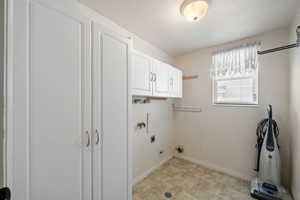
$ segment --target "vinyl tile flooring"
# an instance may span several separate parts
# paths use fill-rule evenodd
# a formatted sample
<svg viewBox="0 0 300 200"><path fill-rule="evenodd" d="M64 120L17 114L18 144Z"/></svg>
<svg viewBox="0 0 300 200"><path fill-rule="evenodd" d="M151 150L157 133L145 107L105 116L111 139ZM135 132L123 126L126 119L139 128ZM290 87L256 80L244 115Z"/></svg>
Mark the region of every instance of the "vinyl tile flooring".
<svg viewBox="0 0 300 200"><path fill-rule="evenodd" d="M246 181L232 177L216 171L212 170L191 162L177 158L173 158L171 159L134 186L133 193L133 200L169 200L167 199L176 200L252 200L249 194L250 183ZM172 196L168 198L164 195L168 191Z"/></svg>

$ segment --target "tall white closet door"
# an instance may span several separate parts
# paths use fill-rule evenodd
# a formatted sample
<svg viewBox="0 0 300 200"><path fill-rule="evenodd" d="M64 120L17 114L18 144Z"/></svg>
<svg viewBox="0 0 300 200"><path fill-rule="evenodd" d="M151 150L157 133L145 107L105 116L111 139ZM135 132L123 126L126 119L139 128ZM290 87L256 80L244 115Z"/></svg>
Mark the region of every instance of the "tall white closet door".
<svg viewBox="0 0 300 200"><path fill-rule="evenodd" d="M93 187L93 200L102 200L102 144L103 146L102 135L103 132L102 127L102 30L97 26L94 23L92 27L93 33L92 31L93 39L92 37L93 60L92 72L93 82L92 86L93 90L93 95L92 99L93 105L92 109L93 117L93 146L92 155Z"/></svg>
<svg viewBox="0 0 300 200"><path fill-rule="evenodd" d="M24 1L15 1L15 8L22 8L21 12L28 14L28 33L25 28L22 33L25 43L23 43L22 36L16 33L20 40L15 40L15 48L20 47L19 52L25 46L22 58L17 52L16 56L23 65L15 64L14 76L16 77L14 92L15 96L14 113L19 118L15 120L15 130L14 134L15 142L14 160L15 165L14 200L87 200L91 199L91 148L90 129L91 125L90 94L90 86L89 37L90 25L89 21L76 15L71 15L34 1L30 2L24 7ZM16 26L24 26L23 22L19 19L20 13L18 13L15 20ZM26 173L21 176L23 168Z"/></svg>
<svg viewBox="0 0 300 200"><path fill-rule="evenodd" d="M96 104L101 101L102 114L95 123L95 126L102 125L103 137L102 152L101 155L97 146L93 155L97 155L94 160L94 166L96 171L102 167L101 174L102 182L100 187L98 180L95 180L94 195L99 199L99 194L100 192L103 200L125 200L128 196L128 131L128 79L129 57L129 48L128 39L110 32L103 30L99 25L94 25L94 53L93 58L98 57L102 60L94 63L94 70L97 71L98 76L101 74L101 81L94 85L94 90L101 91L96 87L101 87L102 88L100 100L96 98L94 100ZM100 172L96 172L98 178ZM102 154L102 158L100 161L99 159ZM101 73L98 71L101 67Z"/></svg>

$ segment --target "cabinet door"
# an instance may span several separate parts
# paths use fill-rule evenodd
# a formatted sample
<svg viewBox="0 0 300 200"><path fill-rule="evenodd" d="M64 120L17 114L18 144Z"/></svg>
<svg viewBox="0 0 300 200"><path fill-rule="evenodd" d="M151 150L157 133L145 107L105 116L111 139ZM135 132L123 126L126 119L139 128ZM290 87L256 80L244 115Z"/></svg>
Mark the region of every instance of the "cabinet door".
<svg viewBox="0 0 300 200"><path fill-rule="evenodd" d="M137 53L133 53L132 56L132 95L143 96L151 96L152 94L152 79L153 81L152 66L151 60L150 58Z"/></svg>
<svg viewBox="0 0 300 200"><path fill-rule="evenodd" d="M59 11L48 5L41 4L36 1L14 1L14 46L17 50L14 54L14 115L14 152L13 157L14 161L13 200L64 200L68 199L77 200L91 200L91 160L90 137L91 118L90 87L90 35L90 21L78 15L65 12L59 7Z"/></svg>
<svg viewBox="0 0 300 200"><path fill-rule="evenodd" d="M182 93L183 89L182 91L183 86L182 81L183 83L183 78L182 71L177 69L177 75L178 87L177 98L182 98L183 94Z"/></svg>
<svg viewBox="0 0 300 200"><path fill-rule="evenodd" d="M172 66L168 66L169 70L169 91L170 97L176 97L177 95L177 89L178 91L177 84L177 71Z"/></svg>
<svg viewBox="0 0 300 200"><path fill-rule="evenodd" d="M94 70L99 77L93 88L99 92L101 87L101 97L94 98L95 104L101 104L101 116L96 117L95 125L99 130L102 123L103 139L103 143L101 148L95 147L94 156L94 169L96 174L94 184L94 200L123 200L127 199L129 193L128 186L128 105L128 79L129 57L129 40L126 38L105 30L101 26L94 24L94 56L101 60L94 63ZM100 112L99 107L94 112Z"/></svg>
<svg viewBox="0 0 300 200"><path fill-rule="evenodd" d="M169 97L169 69L168 65L159 61L153 59L153 65L154 81L153 96L162 97Z"/></svg>
<svg viewBox="0 0 300 200"><path fill-rule="evenodd" d="M170 97L179 98L183 97L182 96L182 72L176 68L169 66L169 75L170 93Z"/></svg>

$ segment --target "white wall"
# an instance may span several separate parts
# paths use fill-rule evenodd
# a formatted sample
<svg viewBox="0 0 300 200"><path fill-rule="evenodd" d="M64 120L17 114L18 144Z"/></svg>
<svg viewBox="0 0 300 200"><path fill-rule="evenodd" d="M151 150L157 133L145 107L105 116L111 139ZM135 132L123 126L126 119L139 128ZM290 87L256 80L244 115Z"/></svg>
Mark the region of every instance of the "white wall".
<svg viewBox="0 0 300 200"><path fill-rule="evenodd" d="M265 111L267 104L272 104L274 108L275 117L279 124L281 134L280 139L283 169L284 175L284 184L288 182L287 169L289 145L288 142L288 93L288 54L286 51L260 56L259 106L255 107L234 107L212 106L212 83L209 76L211 64L211 54L216 50L234 46L241 43L253 41L262 41L262 49L266 49L288 44L288 29L281 29L239 41L204 49L185 55L175 58L175 65L183 70L185 75L199 75L199 78L195 80L186 80L183 84L183 99L179 104L200 106L204 110L200 113L176 113L175 121L176 143L184 146L185 149L184 156L191 159L199 161L207 165L224 171L233 175L248 179L255 174L253 170L256 162L256 151L254 147L256 143L256 127L258 122L266 116Z"/></svg>
<svg viewBox="0 0 300 200"><path fill-rule="evenodd" d="M157 167L159 164L173 156L174 150L174 143L173 122L172 100L163 100L159 101L155 100L150 103L144 104L133 104L133 124L135 127L133 144L133 169L134 181L135 183L145 177L152 169ZM143 129L137 129L136 124L140 122L147 122L147 113L149 113L149 129L148 134L145 128ZM150 137L154 135L156 136L156 141L153 143L150 142ZM163 154L159 154L162 149L164 152Z"/></svg>
<svg viewBox="0 0 300 200"><path fill-rule="evenodd" d="M295 199L300 199L300 88L299 90L300 82L300 48L296 48L290 51L290 114L291 136L291 143L290 147L291 155L291 188L293 195ZM295 18L290 28L290 42L295 44L296 37L295 32L296 26L300 25L300 10L299 13Z"/></svg>
<svg viewBox="0 0 300 200"><path fill-rule="evenodd" d="M155 47L149 43L136 36L133 36L133 47L134 49L143 53L159 60L165 62L169 64L171 64L174 62L174 58L170 56L163 51Z"/></svg>

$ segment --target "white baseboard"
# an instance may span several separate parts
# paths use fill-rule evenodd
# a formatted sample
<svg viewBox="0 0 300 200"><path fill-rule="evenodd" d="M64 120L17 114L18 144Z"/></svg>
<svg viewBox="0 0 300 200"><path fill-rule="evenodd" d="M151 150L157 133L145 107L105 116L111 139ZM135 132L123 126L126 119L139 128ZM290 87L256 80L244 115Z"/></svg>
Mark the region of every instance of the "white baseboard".
<svg viewBox="0 0 300 200"><path fill-rule="evenodd" d="M250 181L253 177L254 176L244 174L231 170L220 167L214 164L209 163L205 161L198 160L193 158L182 155L176 155L173 157L175 157L189 161L203 166L204 167L220 172L221 172L228 175L245 180Z"/></svg>
<svg viewBox="0 0 300 200"><path fill-rule="evenodd" d="M137 184L139 182L149 175L154 171L160 167L162 165L174 157L172 154L171 156L170 156L166 159L163 160L159 163L148 170L141 175L135 178L134 177L133 184L133 185Z"/></svg>

